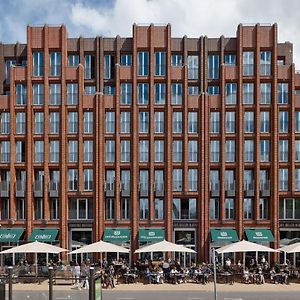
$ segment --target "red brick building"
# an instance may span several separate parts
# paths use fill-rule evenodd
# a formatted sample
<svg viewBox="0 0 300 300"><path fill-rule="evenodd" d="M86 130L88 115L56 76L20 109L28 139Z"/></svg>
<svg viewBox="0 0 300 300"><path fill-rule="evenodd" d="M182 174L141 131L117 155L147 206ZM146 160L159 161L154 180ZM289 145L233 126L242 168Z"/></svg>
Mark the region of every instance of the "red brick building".
<svg viewBox="0 0 300 300"><path fill-rule="evenodd" d="M116 37L68 38L66 27L27 27L27 44L0 44L0 181L1 249L19 241L38 240L50 241L59 240L61 247L72 249L102 239L127 244L133 251L143 243L165 239L194 248L197 252L197 260L209 259L211 246L217 247L229 241L245 239L270 243L274 247L297 240L300 215L300 89L300 77L295 70L292 58L292 43L277 43L277 25L238 25L236 37L209 38L205 36L176 38L171 37L171 26L133 25L133 36L128 38ZM181 257L188 263L196 257Z"/></svg>

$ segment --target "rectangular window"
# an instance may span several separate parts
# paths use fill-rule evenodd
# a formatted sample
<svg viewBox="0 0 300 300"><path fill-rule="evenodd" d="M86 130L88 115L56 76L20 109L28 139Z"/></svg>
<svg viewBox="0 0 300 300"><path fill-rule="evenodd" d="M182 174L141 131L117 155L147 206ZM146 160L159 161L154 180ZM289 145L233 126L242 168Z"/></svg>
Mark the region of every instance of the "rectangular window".
<svg viewBox="0 0 300 300"><path fill-rule="evenodd" d="M253 162L254 160L254 141L252 140L245 140L244 143L244 158L245 162Z"/></svg>
<svg viewBox="0 0 300 300"><path fill-rule="evenodd" d="M213 133L219 133L220 131L220 113L218 112L210 112L210 132Z"/></svg>
<svg viewBox="0 0 300 300"><path fill-rule="evenodd" d="M93 161L93 140L84 140L84 162L88 163L92 163Z"/></svg>
<svg viewBox="0 0 300 300"><path fill-rule="evenodd" d="M245 133L254 133L254 112L252 111L246 111L244 114L244 129Z"/></svg>
<svg viewBox="0 0 300 300"><path fill-rule="evenodd" d="M25 134L26 130L26 114L23 112L17 112L16 115L16 124L15 133L18 134Z"/></svg>
<svg viewBox="0 0 300 300"><path fill-rule="evenodd" d="M121 83L121 104L127 105L131 105L132 103L132 84L130 83Z"/></svg>
<svg viewBox="0 0 300 300"><path fill-rule="evenodd" d="M289 129L289 122L288 117L289 119L289 115L288 111L280 111L279 114L279 132L282 133L288 133Z"/></svg>
<svg viewBox="0 0 300 300"><path fill-rule="evenodd" d="M261 51L260 54L260 75L263 76L270 76L271 74L271 51Z"/></svg>
<svg viewBox="0 0 300 300"><path fill-rule="evenodd" d="M278 83L277 88L278 104L288 104L289 102L289 87L288 83Z"/></svg>
<svg viewBox="0 0 300 300"><path fill-rule="evenodd" d="M20 162L21 163L25 162L26 158L26 150L25 141L16 141L16 162Z"/></svg>
<svg viewBox="0 0 300 300"><path fill-rule="evenodd" d="M50 143L50 161L51 163L55 163L59 162L60 148L59 149L60 143L58 140L51 140Z"/></svg>
<svg viewBox="0 0 300 300"><path fill-rule="evenodd" d="M68 66L75 67L79 65L79 55L74 54L70 54L69 56L68 54Z"/></svg>
<svg viewBox="0 0 300 300"><path fill-rule="evenodd" d="M44 162L44 141L35 141L34 144L34 161L38 163Z"/></svg>
<svg viewBox="0 0 300 300"><path fill-rule="evenodd" d="M219 220L220 216L220 203L219 198L210 198L210 220Z"/></svg>
<svg viewBox="0 0 300 300"><path fill-rule="evenodd" d="M254 84L252 83L243 83L243 104L253 104L254 102Z"/></svg>
<svg viewBox="0 0 300 300"><path fill-rule="evenodd" d="M196 169L189 169L188 171L189 187L189 191L193 191L194 192L198 191L198 170Z"/></svg>
<svg viewBox="0 0 300 300"><path fill-rule="evenodd" d="M182 55L178 54L172 54L171 57L171 65L176 67L178 66L182 66L183 64L183 62Z"/></svg>
<svg viewBox="0 0 300 300"><path fill-rule="evenodd" d="M235 140L226 140L226 145L225 143L226 149L226 162L235 162Z"/></svg>
<svg viewBox="0 0 300 300"><path fill-rule="evenodd" d="M115 133L115 112L108 112L108 111L105 113L106 117L106 133Z"/></svg>
<svg viewBox="0 0 300 300"><path fill-rule="evenodd" d="M84 133L88 134L92 134L93 132L93 112L84 112Z"/></svg>
<svg viewBox="0 0 300 300"><path fill-rule="evenodd" d="M253 171L254 170L244 170L244 190L247 191L253 191L254 189Z"/></svg>
<svg viewBox="0 0 300 300"><path fill-rule="evenodd" d="M225 65L236 65L236 55L234 54L225 54L224 57L224 61Z"/></svg>
<svg viewBox="0 0 300 300"><path fill-rule="evenodd" d="M123 112L125 111L121 112L121 133L130 133L130 112Z"/></svg>
<svg viewBox="0 0 300 300"><path fill-rule="evenodd" d="M140 220L148 220L149 218L149 199L147 198L140 198L139 212Z"/></svg>
<svg viewBox="0 0 300 300"><path fill-rule="evenodd" d="M131 175L131 174L129 170L121 170L121 194L124 190L124 192L129 193L130 193Z"/></svg>
<svg viewBox="0 0 300 300"><path fill-rule="evenodd" d="M139 154L140 160L138 161L143 162L148 162L149 160L149 141L147 140L140 140L139 145Z"/></svg>
<svg viewBox="0 0 300 300"><path fill-rule="evenodd" d="M11 67L16 65L16 61L14 60L6 60L5 63L5 68L6 74L5 72L6 77L5 77L6 79L5 81L7 85L8 84L10 83L10 69Z"/></svg>
<svg viewBox="0 0 300 300"><path fill-rule="evenodd" d="M188 161L191 162L198 162L198 141L194 140L189 140L188 145Z"/></svg>
<svg viewBox="0 0 300 300"><path fill-rule="evenodd" d="M16 210L17 216L17 220L25 220L25 199L23 198L17 198L17 206L16 208L17 212Z"/></svg>
<svg viewBox="0 0 300 300"><path fill-rule="evenodd" d="M104 78L105 80L109 79L113 79L115 76L115 59L113 55L106 54L105 56L104 54Z"/></svg>
<svg viewBox="0 0 300 300"><path fill-rule="evenodd" d="M295 111L295 131L296 133L300 133L300 111Z"/></svg>
<svg viewBox="0 0 300 300"><path fill-rule="evenodd" d="M89 55L85 55L85 70L84 68L85 74L85 79L90 79L94 78L95 74L95 57L93 55L87 54Z"/></svg>
<svg viewBox="0 0 300 300"><path fill-rule="evenodd" d="M138 65L137 63L138 71L138 76L148 76L149 74L149 52L138 52Z"/></svg>
<svg viewBox="0 0 300 300"><path fill-rule="evenodd" d="M50 118L49 116L50 122L50 134L57 134L59 133L60 125L60 116L59 112L50 112Z"/></svg>
<svg viewBox="0 0 300 300"><path fill-rule="evenodd" d="M166 100L166 84L164 83L155 83L154 86L154 94L155 104L162 105L164 105Z"/></svg>
<svg viewBox="0 0 300 300"><path fill-rule="evenodd" d="M154 53L155 59L155 76L165 76L166 74L166 52L156 52Z"/></svg>
<svg viewBox="0 0 300 300"><path fill-rule="evenodd" d="M184 199L174 198L173 201L173 220L183 220L196 219L196 199L194 198Z"/></svg>
<svg viewBox="0 0 300 300"><path fill-rule="evenodd" d="M164 162L164 140L155 140L155 145L154 143L155 149L155 162Z"/></svg>
<svg viewBox="0 0 300 300"><path fill-rule="evenodd" d="M93 191L93 169L84 169L84 191Z"/></svg>
<svg viewBox="0 0 300 300"><path fill-rule="evenodd" d="M35 127L34 132L36 134L43 134L44 132L44 113L42 112L36 112L34 115L35 118L34 129Z"/></svg>
<svg viewBox="0 0 300 300"><path fill-rule="evenodd" d="M228 220L232 220L234 219L234 215L235 211L234 210L234 199L232 198L226 198L225 201L225 219Z"/></svg>
<svg viewBox="0 0 300 300"><path fill-rule="evenodd" d="M226 133L235 133L235 112L228 112L227 110L226 115Z"/></svg>
<svg viewBox="0 0 300 300"><path fill-rule="evenodd" d="M33 52L33 76L44 76L44 52L40 52L37 51Z"/></svg>
<svg viewBox="0 0 300 300"><path fill-rule="evenodd" d="M78 189L78 169L69 169L68 172L68 185L69 191L77 191Z"/></svg>
<svg viewBox="0 0 300 300"><path fill-rule="evenodd" d="M293 199L295 198L285 198L287 199L283 199L278 203L280 204L279 219L300 219L300 200L299 198Z"/></svg>
<svg viewBox="0 0 300 300"><path fill-rule="evenodd" d="M61 103L61 84L55 83L50 83L50 105L60 105Z"/></svg>
<svg viewBox="0 0 300 300"><path fill-rule="evenodd" d="M252 219L253 217L253 207L252 202L253 202L251 198L244 198L244 219Z"/></svg>
<svg viewBox="0 0 300 300"><path fill-rule="evenodd" d="M130 140L121 140L121 162L130 162Z"/></svg>
<svg viewBox="0 0 300 300"><path fill-rule="evenodd" d="M295 168L295 191L300 191L300 170L299 168Z"/></svg>
<svg viewBox="0 0 300 300"><path fill-rule="evenodd" d="M208 88L208 94L211 95L219 95L220 93L220 89L218 85L209 85Z"/></svg>
<svg viewBox="0 0 300 300"><path fill-rule="evenodd" d="M220 156L220 141L216 140L212 140L211 142L210 140L210 162L219 162Z"/></svg>
<svg viewBox="0 0 300 300"><path fill-rule="evenodd" d="M269 219L269 214L268 203L268 199L266 198L260 198L259 205L259 217L261 220L265 220Z"/></svg>
<svg viewBox="0 0 300 300"><path fill-rule="evenodd" d="M84 94L87 95L92 95L96 94L96 86L94 85L85 85L84 90Z"/></svg>
<svg viewBox="0 0 300 300"><path fill-rule="evenodd" d="M6 163L10 162L10 142L8 141L1 141L1 161L2 163Z"/></svg>
<svg viewBox="0 0 300 300"><path fill-rule="evenodd" d="M69 199L69 219L82 220L93 219L93 210L92 203L91 199Z"/></svg>
<svg viewBox="0 0 300 300"><path fill-rule="evenodd" d="M44 84L33 84L33 104L36 105L43 105L44 103Z"/></svg>
<svg viewBox="0 0 300 300"><path fill-rule="evenodd" d="M139 132L142 133L148 133L149 131L149 112L146 112L144 111L139 113Z"/></svg>
<svg viewBox="0 0 300 300"><path fill-rule="evenodd" d="M155 114L154 119L155 117L155 133L164 133L164 112L156 111Z"/></svg>
<svg viewBox="0 0 300 300"><path fill-rule="evenodd" d="M244 51L243 54L243 76L253 76L254 74L254 52L252 51Z"/></svg>
<svg viewBox="0 0 300 300"><path fill-rule="evenodd" d="M211 79L218 79L219 77L219 66L220 56L218 55L208 55L208 78Z"/></svg>
<svg viewBox="0 0 300 300"><path fill-rule="evenodd" d="M78 84L76 83L67 83L67 104L70 105L77 105L78 103Z"/></svg>
<svg viewBox="0 0 300 300"><path fill-rule="evenodd" d="M9 134L10 132L10 113L2 112L1 115L1 134Z"/></svg>
<svg viewBox="0 0 300 300"><path fill-rule="evenodd" d="M106 162L114 162L115 160L115 141L113 140L106 140L106 157L105 155L106 159Z"/></svg>
<svg viewBox="0 0 300 300"><path fill-rule="evenodd" d="M50 52L50 76L60 76L61 74L61 52Z"/></svg>
<svg viewBox="0 0 300 300"><path fill-rule="evenodd" d="M140 170L139 175L139 188L140 194L146 195L144 194L147 194L148 196L149 186L149 174L148 170Z"/></svg>
<svg viewBox="0 0 300 300"><path fill-rule="evenodd" d="M121 61L121 66L132 66L132 55L130 54L121 54L121 58L120 63Z"/></svg>
<svg viewBox="0 0 300 300"><path fill-rule="evenodd" d="M235 83L226 83L226 103L227 105L236 104L237 100L237 84Z"/></svg>
<svg viewBox="0 0 300 300"><path fill-rule="evenodd" d="M173 133L182 133L182 112L173 112Z"/></svg>
<svg viewBox="0 0 300 300"><path fill-rule="evenodd" d="M27 103L27 90L26 85L22 84L16 84L16 105L26 105Z"/></svg>
<svg viewBox="0 0 300 300"><path fill-rule="evenodd" d="M138 104L148 105L149 103L149 84L147 83L138 83L137 89L138 97Z"/></svg>
<svg viewBox="0 0 300 300"><path fill-rule="evenodd" d="M295 160L296 162L300 162L300 140L295 140Z"/></svg>
<svg viewBox="0 0 300 300"><path fill-rule="evenodd" d="M163 220L164 218L164 201L163 199L155 198L154 203L155 216L155 220Z"/></svg>
<svg viewBox="0 0 300 300"><path fill-rule="evenodd" d="M105 217L106 215L106 220L113 220L115 217L115 199L111 198L107 198L106 201L106 212Z"/></svg>
<svg viewBox="0 0 300 300"><path fill-rule="evenodd" d="M183 172L182 174L182 169L173 169L173 191L182 191L183 186L182 181L183 180L182 176Z"/></svg>
<svg viewBox="0 0 300 300"><path fill-rule="evenodd" d="M36 220L40 220L44 219L44 207L43 198L34 198L34 219Z"/></svg>
<svg viewBox="0 0 300 300"><path fill-rule="evenodd" d="M57 198L51 198L50 201L50 219L53 220L59 220L59 199Z"/></svg>
<svg viewBox="0 0 300 300"><path fill-rule="evenodd" d="M182 141L178 140L174 140L173 143L173 162L182 162Z"/></svg>
<svg viewBox="0 0 300 300"><path fill-rule="evenodd" d="M260 103L263 104L271 104L271 83L261 83L260 86L260 96L261 98Z"/></svg>
<svg viewBox="0 0 300 300"><path fill-rule="evenodd" d="M115 86L107 85L105 85L104 88L104 94L107 95L115 95Z"/></svg>
<svg viewBox="0 0 300 300"><path fill-rule="evenodd" d="M225 191L235 191L235 171L233 170L225 170Z"/></svg>
<svg viewBox="0 0 300 300"><path fill-rule="evenodd" d="M199 95L199 87L197 86L188 86L188 95Z"/></svg>
<svg viewBox="0 0 300 300"><path fill-rule="evenodd" d="M270 132L270 113L267 111L261 111L260 114L260 129L261 133L266 133Z"/></svg>
<svg viewBox="0 0 300 300"><path fill-rule="evenodd" d="M68 115L68 130L69 134L74 134L78 133L78 113L76 112L69 112Z"/></svg>
<svg viewBox="0 0 300 300"><path fill-rule="evenodd" d="M78 160L78 141L74 140L70 140L68 143L68 162L73 163L77 162Z"/></svg>
<svg viewBox="0 0 300 300"><path fill-rule="evenodd" d="M188 79L198 79L198 67L199 63L198 60L198 56L194 55L189 55L188 58Z"/></svg>
<svg viewBox="0 0 300 300"><path fill-rule="evenodd" d="M279 161L282 162L288 162L289 158L289 153L288 149L289 147L288 140L279 140Z"/></svg>
<svg viewBox="0 0 300 300"><path fill-rule="evenodd" d="M196 112L189 112L188 115L188 133L198 133L198 113Z"/></svg>
<svg viewBox="0 0 300 300"><path fill-rule="evenodd" d="M263 162L269 162L270 160L270 142L269 140L261 139L260 142L260 161Z"/></svg>
<svg viewBox="0 0 300 300"><path fill-rule="evenodd" d="M181 105L182 103L182 84L180 83L172 83L171 86L171 101L172 105Z"/></svg>
<svg viewBox="0 0 300 300"><path fill-rule="evenodd" d="M121 219L124 220L129 220L130 218L130 199L128 198L121 198Z"/></svg>

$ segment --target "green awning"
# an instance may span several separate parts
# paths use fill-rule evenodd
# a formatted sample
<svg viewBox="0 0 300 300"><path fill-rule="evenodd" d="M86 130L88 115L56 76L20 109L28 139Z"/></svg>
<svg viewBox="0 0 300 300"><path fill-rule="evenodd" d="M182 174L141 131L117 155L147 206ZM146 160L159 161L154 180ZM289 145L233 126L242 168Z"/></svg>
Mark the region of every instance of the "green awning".
<svg viewBox="0 0 300 300"><path fill-rule="evenodd" d="M161 241L165 239L165 230L160 228L151 228L147 229L140 229L139 232L139 241L142 242L157 242Z"/></svg>
<svg viewBox="0 0 300 300"><path fill-rule="evenodd" d="M108 228L110 229L105 229L104 236L103 240L107 242L117 243L128 242L130 241L130 229L126 228Z"/></svg>
<svg viewBox="0 0 300 300"><path fill-rule="evenodd" d="M274 237L270 229L246 229L245 232L246 236L248 241L253 242L261 242L265 241L268 242L272 242L274 241Z"/></svg>
<svg viewBox="0 0 300 300"><path fill-rule="evenodd" d="M0 231L0 242L18 242L23 234L25 230L24 228L1 228Z"/></svg>
<svg viewBox="0 0 300 300"><path fill-rule="evenodd" d="M29 238L29 241L33 241L48 242L52 242L56 240L59 230L60 229L44 229L41 228L37 229L33 229L33 230Z"/></svg>
<svg viewBox="0 0 300 300"><path fill-rule="evenodd" d="M239 241L237 234L235 229L212 229L210 230L211 236L211 241L214 242L235 242Z"/></svg>

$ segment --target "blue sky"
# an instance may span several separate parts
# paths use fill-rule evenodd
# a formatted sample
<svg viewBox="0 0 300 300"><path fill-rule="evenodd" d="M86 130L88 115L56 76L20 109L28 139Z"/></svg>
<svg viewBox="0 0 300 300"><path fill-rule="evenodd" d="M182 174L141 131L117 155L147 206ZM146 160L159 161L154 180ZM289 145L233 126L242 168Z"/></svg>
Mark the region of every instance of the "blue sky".
<svg viewBox="0 0 300 300"><path fill-rule="evenodd" d="M198 37L203 34L212 37L218 37L223 34L227 36L234 36L238 23L278 23L279 31L279 41L291 41L294 45L294 59L296 63L296 68L300 69L300 41L299 36L300 20L299 16L300 6L300 0L164 0L0 0L0 40L5 43L26 42L26 25L31 24L66 24L69 36L73 37L81 35L87 37L99 35L114 36L118 34L122 36L131 36L132 23L171 23L172 29L172 36L181 36Z"/></svg>

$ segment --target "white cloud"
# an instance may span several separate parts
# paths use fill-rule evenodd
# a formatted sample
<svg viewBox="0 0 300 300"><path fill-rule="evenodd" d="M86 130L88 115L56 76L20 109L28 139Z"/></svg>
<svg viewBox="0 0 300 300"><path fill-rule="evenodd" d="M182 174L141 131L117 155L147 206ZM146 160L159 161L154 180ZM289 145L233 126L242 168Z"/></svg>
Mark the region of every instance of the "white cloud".
<svg viewBox="0 0 300 300"><path fill-rule="evenodd" d="M280 0L276 1L268 0L254 0L250 1L242 0L156 0L116 0L112 6L104 7L101 4L90 6L84 2L84 4L80 2L72 6L70 20L72 23L72 35L78 35L78 27L80 27L80 33L86 36L102 35L109 36L114 36L118 34L122 36L132 36L132 23L171 23L172 32L172 36L181 36L186 35L190 37L198 37L202 35L207 35L208 37L231 36L235 36L236 30L239 23L278 23L279 29L279 42L290 40L294 45L294 60L300 69L300 41L297 37L298 27L298 13L300 6L299 0L289 0L288 6L286 1Z"/></svg>

